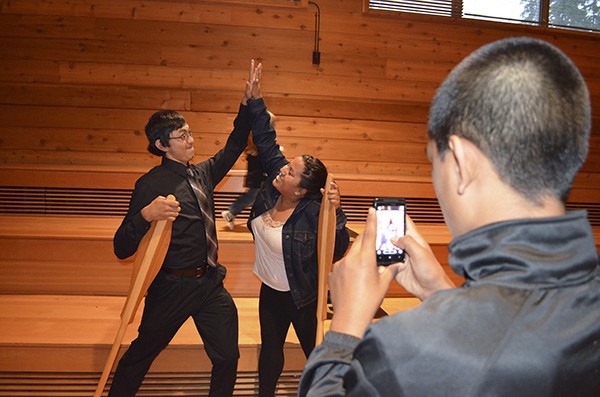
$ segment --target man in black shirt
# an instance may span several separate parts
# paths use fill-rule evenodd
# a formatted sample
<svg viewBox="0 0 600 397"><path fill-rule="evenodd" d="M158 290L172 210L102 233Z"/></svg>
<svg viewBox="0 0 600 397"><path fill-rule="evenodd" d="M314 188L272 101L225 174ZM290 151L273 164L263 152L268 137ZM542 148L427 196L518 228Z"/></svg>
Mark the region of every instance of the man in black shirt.
<svg viewBox="0 0 600 397"><path fill-rule="evenodd" d="M114 237L114 250L117 257L123 259L135 254L141 240L155 220L173 220L171 241L160 271L148 290L143 314L137 337L119 362L110 391L109 396L135 396L154 359L169 343L183 323L191 316L204 343L205 349L213 365L209 396L232 396L235 382L239 355L238 342L238 318L235 303L223 285L226 269L216 261L216 255L211 254L211 226L214 230L214 213L213 190L234 164L246 146L251 124L251 116L246 106L245 94L232 130L224 148L209 159L197 164L188 164L194 156L194 140L189 125L179 113L168 110L156 112L150 119L145 130L149 142L148 151L162 157L161 165L154 167L136 182L128 212ZM205 195L204 215L197 198L198 194ZM190 173L194 175L196 190L195 192L188 177ZM176 201L166 201L168 194L174 194Z"/></svg>

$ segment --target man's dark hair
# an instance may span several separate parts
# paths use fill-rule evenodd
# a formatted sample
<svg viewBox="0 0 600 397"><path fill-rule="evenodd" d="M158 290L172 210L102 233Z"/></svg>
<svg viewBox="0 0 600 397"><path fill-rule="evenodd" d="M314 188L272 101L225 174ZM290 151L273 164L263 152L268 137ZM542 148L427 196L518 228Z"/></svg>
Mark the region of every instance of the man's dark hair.
<svg viewBox="0 0 600 397"><path fill-rule="evenodd" d="M170 134L173 131L179 129L186 125L186 120L178 112L171 110L163 110L155 113L151 116L145 128L145 133L148 139L149 143L147 148L149 152L158 156L164 156L165 152L156 147L155 143L158 138L163 146L168 147L170 146L169 140Z"/></svg>
<svg viewBox="0 0 600 397"><path fill-rule="evenodd" d="M457 66L439 88L432 102L429 119L429 138L434 140L442 158L448 148L448 140L451 135L461 136L475 144L493 163L499 175L506 183L532 201L539 203L542 197L550 195L566 201L573 179L586 158L591 127L591 109L588 89L582 76L570 59L556 47L537 39L521 37L500 40L482 47L469 56Z"/></svg>
<svg viewBox="0 0 600 397"><path fill-rule="evenodd" d="M318 159L310 155L306 154L302 156L305 168L300 180L299 187L304 188L310 193L319 192L321 188L324 188L328 174L325 165Z"/></svg>

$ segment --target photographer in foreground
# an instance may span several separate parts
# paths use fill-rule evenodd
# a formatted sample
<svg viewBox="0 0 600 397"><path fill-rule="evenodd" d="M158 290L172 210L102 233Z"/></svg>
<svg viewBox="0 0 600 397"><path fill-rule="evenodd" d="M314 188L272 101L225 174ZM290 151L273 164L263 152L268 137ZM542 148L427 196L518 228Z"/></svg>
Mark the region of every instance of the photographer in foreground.
<svg viewBox="0 0 600 397"><path fill-rule="evenodd" d="M441 85L430 107L428 157L432 164L432 181L453 240L449 246L451 268L466 279L463 286L455 289L414 224L407 217L407 236L391 240L406 251L406 261L377 269L375 257L376 218L371 208L364 234L358 237L345 258L335 264L329 278L334 314L329 333L310 356L300 382L299 396L349 395L354 396L599 396L600 388L600 275L593 233L584 211L567 212L564 204L576 174L586 158L591 127L591 112L588 89L577 68L560 50L542 41L529 38L510 38L485 45L460 63ZM370 326L371 321L393 279L423 301L419 307L387 317Z"/></svg>

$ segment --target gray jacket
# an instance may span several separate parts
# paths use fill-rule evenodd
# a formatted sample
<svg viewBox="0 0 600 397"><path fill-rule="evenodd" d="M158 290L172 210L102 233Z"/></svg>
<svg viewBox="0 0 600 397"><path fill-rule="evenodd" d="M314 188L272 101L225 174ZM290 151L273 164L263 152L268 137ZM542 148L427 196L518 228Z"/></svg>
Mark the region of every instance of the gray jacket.
<svg viewBox="0 0 600 397"><path fill-rule="evenodd" d="M593 233L584 212L572 212L563 217L509 221L486 226L455 239L450 245L450 263L454 271L467 279L462 287L438 292L414 309L385 318L370 326L362 340L347 335L330 332L310 356L301 379L299 391L300 396L489 396L600 396L600 273Z"/></svg>

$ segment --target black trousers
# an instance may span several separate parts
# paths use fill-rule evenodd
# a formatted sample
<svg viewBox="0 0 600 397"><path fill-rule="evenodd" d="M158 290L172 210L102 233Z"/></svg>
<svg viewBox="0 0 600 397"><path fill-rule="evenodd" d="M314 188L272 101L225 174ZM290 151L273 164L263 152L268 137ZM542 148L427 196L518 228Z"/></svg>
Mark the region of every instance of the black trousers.
<svg viewBox="0 0 600 397"><path fill-rule="evenodd" d="M136 394L153 361L168 344L185 321L191 316L203 341L206 352L212 363L211 383L209 396L232 396L235 385L239 355L238 340L238 317L236 305L222 282L226 271L223 267L209 268L204 278L174 276L160 272L148 290L143 314L137 337L123 356L117 367L109 394L110 397L130 397Z"/></svg>
<svg viewBox="0 0 600 397"><path fill-rule="evenodd" d="M276 386L284 365L284 344L290 325L292 323L304 353L307 358L315 346L317 322L316 311L317 301L299 309L295 306L290 292L281 292L273 289L263 283L261 286L259 302L259 317L261 332L261 348L259 358L259 397L271 397L275 395Z"/></svg>

